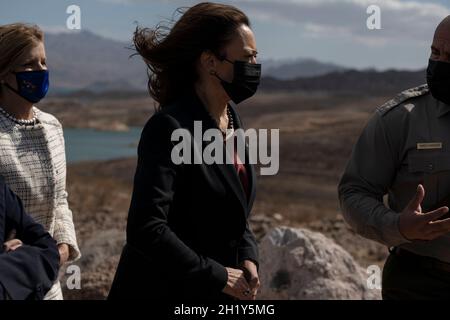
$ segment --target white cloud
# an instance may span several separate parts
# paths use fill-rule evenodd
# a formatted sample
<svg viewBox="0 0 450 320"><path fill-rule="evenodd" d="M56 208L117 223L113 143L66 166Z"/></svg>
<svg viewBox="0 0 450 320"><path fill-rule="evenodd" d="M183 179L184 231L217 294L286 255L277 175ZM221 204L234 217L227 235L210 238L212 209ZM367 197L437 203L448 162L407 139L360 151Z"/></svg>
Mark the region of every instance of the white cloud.
<svg viewBox="0 0 450 320"><path fill-rule="evenodd" d="M196 3L202 2L203 1L187 0L97 0L97 1L106 3L123 5L144 4L149 4L160 3L165 4L184 5L192 5Z"/></svg>
<svg viewBox="0 0 450 320"><path fill-rule="evenodd" d="M133 0L97 0L97 1L105 3L114 4L118 4L122 5L138 3L142 3L145 1Z"/></svg>
<svg viewBox="0 0 450 320"><path fill-rule="evenodd" d="M370 46L387 46L392 43L398 43L415 41L421 44L430 42L436 26L444 17L450 14L450 9L446 6L434 3L402 0L281 0L277 1L263 0L241 0L232 2L249 14L252 18L265 21L269 20L273 23L296 25L304 36L318 38L336 38L349 39ZM382 30L367 30L366 21L368 17L366 10L372 4L378 5L381 10L381 16Z"/></svg>
<svg viewBox="0 0 450 320"><path fill-rule="evenodd" d="M78 30L69 30L66 26L60 25L40 25L41 29L46 33L53 34L67 33L71 33L78 32Z"/></svg>

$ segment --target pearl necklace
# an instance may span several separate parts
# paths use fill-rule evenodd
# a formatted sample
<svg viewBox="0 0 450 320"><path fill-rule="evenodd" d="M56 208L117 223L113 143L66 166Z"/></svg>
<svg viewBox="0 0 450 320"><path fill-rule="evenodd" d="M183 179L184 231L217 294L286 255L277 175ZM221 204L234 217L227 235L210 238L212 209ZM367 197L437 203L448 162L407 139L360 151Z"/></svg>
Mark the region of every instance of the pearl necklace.
<svg viewBox="0 0 450 320"><path fill-rule="evenodd" d="M223 130L220 127L219 122L216 121L213 117L211 113L209 113L211 117L214 121L221 132L224 138L225 138L230 130L233 131L234 129L234 121L233 116L228 105L227 106L227 111L226 109L228 120L228 124L227 129Z"/></svg>
<svg viewBox="0 0 450 320"><path fill-rule="evenodd" d="M222 130L219 128L222 133L224 140L228 135L228 134L234 130L234 121L233 116L231 112L229 107L227 105L227 113L228 121L228 125L226 130Z"/></svg>
<svg viewBox="0 0 450 320"><path fill-rule="evenodd" d="M26 119L18 119L13 116L1 107L0 106L0 111L4 116L17 124L22 125L35 125L37 121L36 114L34 110L33 111L33 118L28 120Z"/></svg>
<svg viewBox="0 0 450 320"><path fill-rule="evenodd" d="M228 129L229 129L233 130L234 128L234 119L229 107L227 105L227 109L228 123Z"/></svg>

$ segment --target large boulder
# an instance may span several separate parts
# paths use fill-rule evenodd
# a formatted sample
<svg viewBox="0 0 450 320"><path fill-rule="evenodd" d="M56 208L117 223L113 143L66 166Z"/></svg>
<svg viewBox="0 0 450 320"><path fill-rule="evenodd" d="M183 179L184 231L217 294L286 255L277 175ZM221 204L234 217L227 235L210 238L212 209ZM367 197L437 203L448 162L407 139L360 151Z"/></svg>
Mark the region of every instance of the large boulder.
<svg viewBox="0 0 450 320"><path fill-rule="evenodd" d="M259 247L260 253L260 268L261 286L258 299L381 299L381 293L379 289L369 288L367 282L369 275L353 258L350 254L332 240L319 233L304 229L298 229L286 227L278 227L273 229L262 239Z"/></svg>

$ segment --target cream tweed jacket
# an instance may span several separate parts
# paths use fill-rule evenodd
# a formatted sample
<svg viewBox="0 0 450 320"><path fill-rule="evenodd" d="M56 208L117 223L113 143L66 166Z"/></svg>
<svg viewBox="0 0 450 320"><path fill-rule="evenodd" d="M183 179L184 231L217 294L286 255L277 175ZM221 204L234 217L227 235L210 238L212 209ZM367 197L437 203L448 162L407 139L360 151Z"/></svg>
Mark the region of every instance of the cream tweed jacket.
<svg viewBox="0 0 450 320"><path fill-rule="evenodd" d="M22 200L26 211L50 233L58 244L65 243L69 245L70 250L69 263L79 259L81 255L77 243L76 235L72 218L72 213L68 206L66 187L66 166L65 147L62 126L55 117L34 107L32 108L39 123L32 125L24 125L15 123L0 112L0 174L4 177L7 184ZM63 299L60 284L57 280L55 284L45 297L45 299Z"/></svg>

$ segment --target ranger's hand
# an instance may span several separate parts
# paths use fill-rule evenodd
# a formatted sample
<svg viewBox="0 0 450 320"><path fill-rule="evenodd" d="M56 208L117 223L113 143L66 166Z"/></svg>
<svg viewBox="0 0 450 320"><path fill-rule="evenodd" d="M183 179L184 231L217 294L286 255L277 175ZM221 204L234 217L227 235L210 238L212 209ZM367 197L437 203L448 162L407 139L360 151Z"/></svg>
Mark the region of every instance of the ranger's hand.
<svg viewBox="0 0 450 320"><path fill-rule="evenodd" d="M399 230L404 237L410 241L417 240L432 240L450 232L450 218L438 220L443 216L449 212L449 207L444 206L432 211L424 213L422 212L421 203L423 200L425 195L425 191L423 186L419 184L416 193L404 210L400 213L399 224Z"/></svg>

